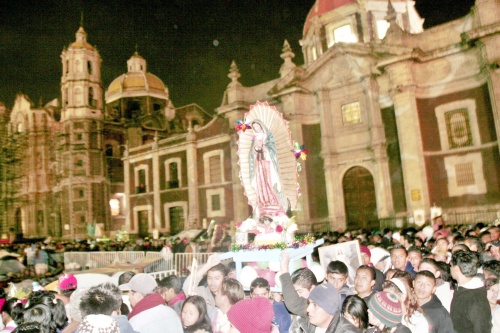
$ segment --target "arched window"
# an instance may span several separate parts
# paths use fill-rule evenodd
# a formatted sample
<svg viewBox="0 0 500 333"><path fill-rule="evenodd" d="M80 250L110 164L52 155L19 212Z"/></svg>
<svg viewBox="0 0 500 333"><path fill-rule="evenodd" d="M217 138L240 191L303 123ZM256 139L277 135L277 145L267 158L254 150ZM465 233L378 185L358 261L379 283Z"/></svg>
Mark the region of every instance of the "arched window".
<svg viewBox="0 0 500 333"><path fill-rule="evenodd" d="M88 92L88 102L89 106L95 106L94 93L93 87L89 87Z"/></svg>
<svg viewBox="0 0 500 333"><path fill-rule="evenodd" d="M92 63L91 61L87 61L87 66L88 74L91 75L92 73Z"/></svg>
<svg viewBox="0 0 500 333"><path fill-rule="evenodd" d="M113 157L114 153L113 155L113 145L109 144L106 144L105 149L105 156L108 157Z"/></svg>

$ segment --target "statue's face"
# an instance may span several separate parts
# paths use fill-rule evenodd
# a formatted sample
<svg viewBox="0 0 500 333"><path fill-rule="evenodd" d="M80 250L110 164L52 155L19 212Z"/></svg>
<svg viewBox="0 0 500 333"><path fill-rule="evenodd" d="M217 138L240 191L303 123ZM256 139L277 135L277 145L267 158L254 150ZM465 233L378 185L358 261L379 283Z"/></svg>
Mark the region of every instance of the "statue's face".
<svg viewBox="0 0 500 333"><path fill-rule="evenodd" d="M263 132L262 128L260 124L255 122L255 123L252 124L252 129L253 127L254 132L262 133Z"/></svg>

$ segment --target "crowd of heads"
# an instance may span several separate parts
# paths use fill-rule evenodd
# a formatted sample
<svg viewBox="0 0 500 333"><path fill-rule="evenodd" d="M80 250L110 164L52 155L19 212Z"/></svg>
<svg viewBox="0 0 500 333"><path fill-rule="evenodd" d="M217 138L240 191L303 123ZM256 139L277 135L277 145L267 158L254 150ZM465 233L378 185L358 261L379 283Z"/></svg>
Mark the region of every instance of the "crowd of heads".
<svg viewBox="0 0 500 333"><path fill-rule="evenodd" d="M296 327L314 327L325 329L334 325L343 331L376 329L382 332L392 332L397 327L408 326L412 332L420 332L419 321L429 326L433 316L426 305L437 300L453 323L453 292L477 278L485 290L485 299L493 311L496 307L499 291L500 263L500 228L494 225L474 225L465 227L448 227L442 222L435 225L421 228L391 229L387 228L378 232L355 230L343 233L326 233L322 235L326 246L355 240L359 245L359 265L352 267L352 263L339 259L324 263L324 275L319 274L308 267L301 267L285 274L281 273L276 278L283 287L283 291L274 291L266 277L256 277L246 289L238 279L235 262L211 262L203 271L203 276L193 276L197 290L189 294L186 289L187 281L179 275L170 275L156 281L150 274L123 272L115 282L104 282L88 288L78 288L76 276L62 272L58 276L56 291L34 289L24 300L9 296L0 288L0 303L4 325L14 322L18 332L68 333L77 331L83 333L105 328L107 333L122 331L122 324L117 316L124 316L132 325L147 302L173 309L163 317L175 318L182 332L254 332L261 333L294 331Z"/></svg>

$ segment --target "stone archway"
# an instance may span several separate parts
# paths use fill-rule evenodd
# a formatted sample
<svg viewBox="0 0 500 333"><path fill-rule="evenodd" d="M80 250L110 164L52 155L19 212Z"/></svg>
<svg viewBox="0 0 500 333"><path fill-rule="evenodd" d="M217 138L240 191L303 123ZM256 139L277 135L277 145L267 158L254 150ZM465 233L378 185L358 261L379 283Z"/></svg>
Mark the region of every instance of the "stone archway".
<svg viewBox="0 0 500 333"><path fill-rule="evenodd" d="M358 166L350 169L346 172L343 178L343 188L346 217L346 225L348 229L365 228L373 229L379 227L375 190L373 177L367 169Z"/></svg>

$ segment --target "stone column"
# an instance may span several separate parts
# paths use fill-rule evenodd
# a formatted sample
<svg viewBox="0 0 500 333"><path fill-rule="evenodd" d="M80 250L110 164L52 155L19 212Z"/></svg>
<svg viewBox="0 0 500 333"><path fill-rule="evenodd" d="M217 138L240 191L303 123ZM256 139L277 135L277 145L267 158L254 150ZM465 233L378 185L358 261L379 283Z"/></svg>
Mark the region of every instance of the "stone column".
<svg viewBox="0 0 500 333"><path fill-rule="evenodd" d="M386 141L380 106L378 102L379 97L378 90L378 86L376 81L372 76L362 81L363 89L367 97L367 111L371 118L371 146L374 156L374 184L376 193L377 211L378 217L381 218L392 216L394 211L390 175L388 159L386 147Z"/></svg>
<svg viewBox="0 0 500 333"><path fill-rule="evenodd" d="M332 102L329 90L318 91L317 100L320 110L320 121L322 137L321 142L321 154L324 161L325 178L329 217L330 226L335 230L346 227L345 211L341 181L339 178L339 173L336 142L336 139L332 129L334 128L334 120L332 116Z"/></svg>
<svg viewBox="0 0 500 333"><path fill-rule="evenodd" d="M300 145L304 143L302 128L302 114L296 114L297 112L301 113L301 106L295 100L294 95L288 95L286 96L282 96L283 102L283 113L290 119L289 124L289 128L292 134L292 139ZM300 208L299 203L302 209L296 211L296 221L299 223L307 223L310 221L309 198L309 191L307 181L307 169L305 161L300 159L298 160L301 165L301 170L298 174L298 179L300 194L297 203L297 207L292 207L292 209ZM309 149L306 146L305 149Z"/></svg>
<svg viewBox="0 0 500 333"><path fill-rule="evenodd" d="M238 134L234 133L230 135L230 148L232 171L231 169L232 183L233 211L233 220L237 223L246 219L249 217L249 210L248 199L244 193L244 189L239 177L240 170L238 162L239 162L237 141L238 139Z"/></svg>
<svg viewBox="0 0 500 333"><path fill-rule="evenodd" d="M133 210L131 209L130 190L130 162L128 156L128 147L126 146L124 154L124 183L125 201L125 205L126 209L125 214L125 222L124 229L128 232L132 232L132 224L131 226Z"/></svg>
<svg viewBox="0 0 500 333"><path fill-rule="evenodd" d="M189 131L186 137L187 143L186 148L187 170L188 199L188 221L185 222L185 228L188 229L192 227L197 227L195 224L200 220L199 207L198 175L197 158L196 136L191 127L190 126Z"/></svg>
<svg viewBox="0 0 500 333"><path fill-rule="evenodd" d="M400 149L407 206L407 210L411 213L417 209L423 209L427 212L430 208L428 188L423 151L420 125L419 121L415 95L415 87L413 83L410 66L412 62L400 62L388 66L388 70L393 88L392 97L394 105Z"/></svg>
<svg viewBox="0 0 500 333"><path fill-rule="evenodd" d="M161 209L162 211L161 202L161 194L160 183L161 185L160 177L161 171L160 173L159 156L157 146L157 135L155 141L156 145L153 145L152 160L152 166L153 196L153 229L157 229L157 230L161 228Z"/></svg>

